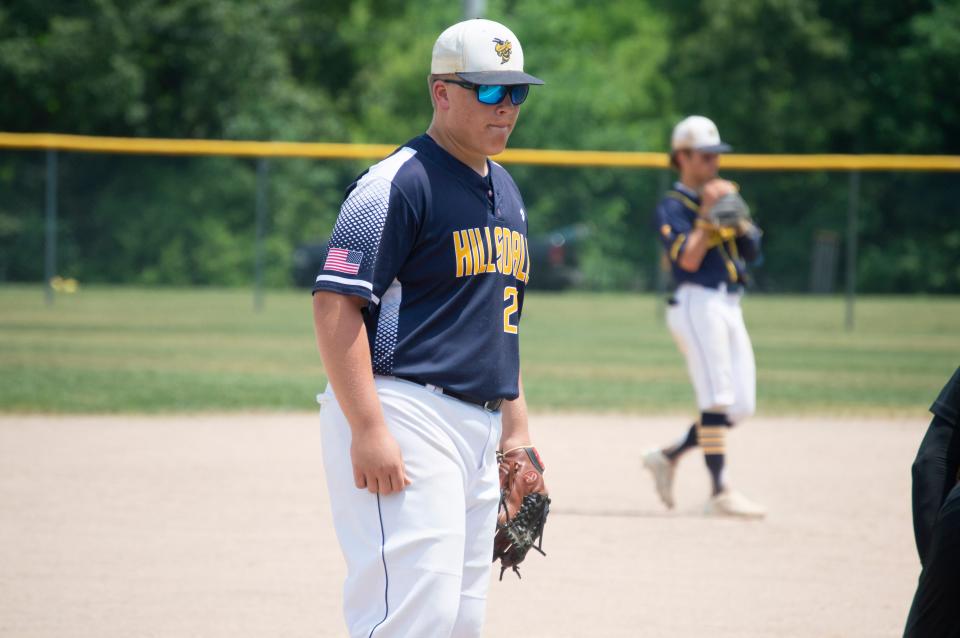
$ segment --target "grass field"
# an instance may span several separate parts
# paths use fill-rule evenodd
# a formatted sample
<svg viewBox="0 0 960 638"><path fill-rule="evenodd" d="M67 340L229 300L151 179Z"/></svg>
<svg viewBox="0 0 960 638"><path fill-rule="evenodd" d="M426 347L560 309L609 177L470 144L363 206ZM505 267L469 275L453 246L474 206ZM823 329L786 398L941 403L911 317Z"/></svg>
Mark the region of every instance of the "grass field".
<svg viewBox="0 0 960 638"><path fill-rule="evenodd" d="M325 380L313 339L308 292L284 291L268 294L264 311L255 314L248 290L200 289L185 290L88 287L73 295L61 295L47 308L39 286L0 287L0 412L141 412L263 410L311 410ZM842 298L754 296L744 306L758 361L759 410L763 414L921 414L960 361L960 298L883 297L859 299L855 332L844 330ZM662 300L649 294L531 294L527 298L521 331L524 378L530 404L536 410L616 411L665 413L691 410L692 394L684 366L662 320Z"/></svg>

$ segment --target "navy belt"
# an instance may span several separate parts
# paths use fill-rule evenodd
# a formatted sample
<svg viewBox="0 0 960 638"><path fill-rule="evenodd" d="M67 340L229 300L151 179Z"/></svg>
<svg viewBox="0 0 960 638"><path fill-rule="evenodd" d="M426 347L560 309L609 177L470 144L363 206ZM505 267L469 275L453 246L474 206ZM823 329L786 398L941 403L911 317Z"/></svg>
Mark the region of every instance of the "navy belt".
<svg viewBox="0 0 960 638"><path fill-rule="evenodd" d="M465 394L440 387L413 377L397 376L396 378L417 384L436 391L450 397L481 408L490 412L495 412L501 409L503 398L484 400Z"/></svg>

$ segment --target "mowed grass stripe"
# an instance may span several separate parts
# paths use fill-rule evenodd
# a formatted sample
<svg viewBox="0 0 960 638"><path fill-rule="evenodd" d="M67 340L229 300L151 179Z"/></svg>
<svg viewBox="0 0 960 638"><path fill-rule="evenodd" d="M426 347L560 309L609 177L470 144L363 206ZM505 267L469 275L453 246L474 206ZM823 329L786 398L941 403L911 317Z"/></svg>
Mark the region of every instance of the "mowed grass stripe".
<svg viewBox="0 0 960 638"><path fill-rule="evenodd" d="M263 313L254 313L250 291L215 289L153 289L84 287L78 294L58 296L53 307L45 307L39 286L0 287L0 410L11 412L136 412L315 409L314 396L325 383L313 335L308 291L269 292ZM960 298L868 297L858 300L856 332L843 331L843 299L823 297L774 297L754 295L744 301L745 314L757 355L760 411L767 414L824 412L850 414L923 413L960 359L960 334L954 329L960 316ZM663 321L664 300L650 294L528 294L521 329L525 385L531 406L537 410L691 412L694 404L685 366Z"/></svg>
<svg viewBox="0 0 960 638"><path fill-rule="evenodd" d="M0 354L0 361L7 355L24 355L93 354L126 357L130 355L160 357L175 355L189 355L196 358L220 358L235 359L246 358L262 361L269 358L278 357L317 362L316 348L313 342L304 342L301 336L280 339L272 336L239 338L215 335L191 334L181 338L161 337L142 338L102 335L80 338L75 335L53 335L48 337L30 336L18 336L6 342Z"/></svg>
<svg viewBox="0 0 960 638"><path fill-rule="evenodd" d="M315 395L320 384L315 380L295 375L271 377L267 375L198 371L98 370L62 368L48 369L11 370L12 374L0 373L3 383L0 393L0 403L7 412L52 412L75 413L127 412L148 413L253 410L307 410L315 408Z"/></svg>

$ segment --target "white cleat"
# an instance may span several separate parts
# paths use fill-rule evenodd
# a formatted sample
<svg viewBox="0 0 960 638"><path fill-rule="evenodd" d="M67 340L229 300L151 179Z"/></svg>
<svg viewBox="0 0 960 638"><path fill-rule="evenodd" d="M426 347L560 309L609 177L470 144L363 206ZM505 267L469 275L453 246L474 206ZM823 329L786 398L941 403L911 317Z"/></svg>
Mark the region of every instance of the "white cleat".
<svg viewBox="0 0 960 638"><path fill-rule="evenodd" d="M705 507L705 514L709 516L718 516L735 517L749 519L761 519L765 517L766 511L762 506L752 501L741 493L733 490L726 490L710 498Z"/></svg>
<svg viewBox="0 0 960 638"><path fill-rule="evenodd" d="M652 449L645 452L642 457L643 466L651 472L655 481L656 490L661 500L667 508L671 509L674 507L673 486L675 470L675 465L658 449Z"/></svg>

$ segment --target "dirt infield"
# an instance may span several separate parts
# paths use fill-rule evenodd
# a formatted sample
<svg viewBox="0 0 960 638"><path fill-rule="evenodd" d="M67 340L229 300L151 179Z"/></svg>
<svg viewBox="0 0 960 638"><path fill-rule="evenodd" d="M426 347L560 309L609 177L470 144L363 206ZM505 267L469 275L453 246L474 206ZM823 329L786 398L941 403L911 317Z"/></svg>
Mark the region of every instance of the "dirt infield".
<svg viewBox="0 0 960 638"><path fill-rule="evenodd" d="M875 637L900 635L919 568L912 538L909 504L909 467L924 428L923 418L902 421L757 419L736 430L729 440L731 482L770 508L768 520L754 523L708 519L698 515L708 483L699 452L683 460L678 477L678 512L664 513L637 459L643 446L672 440L681 433L682 419L539 415L532 424L546 467L555 507L544 539L549 558L531 557L521 582L509 577L492 585L486 635L507 635L522 623L521 635L542 637L631 636L708 637ZM344 569L332 531L320 457L319 423L314 415L181 417L0 417L0 637L37 638L343 636L339 595Z"/></svg>

